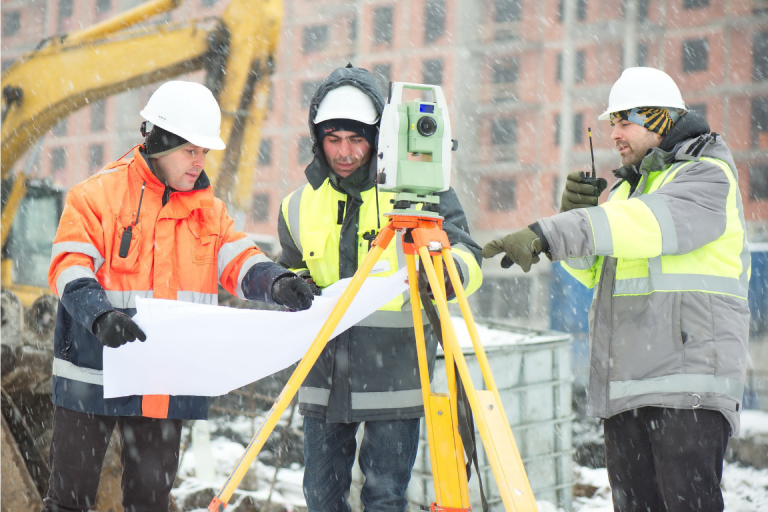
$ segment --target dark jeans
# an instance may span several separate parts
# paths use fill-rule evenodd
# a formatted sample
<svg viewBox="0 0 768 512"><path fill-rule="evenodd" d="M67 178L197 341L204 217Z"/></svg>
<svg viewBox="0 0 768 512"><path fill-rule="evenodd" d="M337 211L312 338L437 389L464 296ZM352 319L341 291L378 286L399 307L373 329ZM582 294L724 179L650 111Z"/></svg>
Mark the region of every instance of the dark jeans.
<svg viewBox="0 0 768 512"><path fill-rule="evenodd" d="M724 507L720 486L724 458L731 426L721 413L704 409L687 410L653 407L644 407L613 416L604 422L606 461L615 512L635 511L668 512L688 511L721 512Z"/></svg>
<svg viewBox="0 0 768 512"><path fill-rule="evenodd" d="M363 440L360 447L359 464L366 479L360 495L366 512L405 512L408 503L405 495L418 449L419 419L365 422ZM356 449L355 435L361 423L327 423L321 420L304 417L304 446L305 468L303 487L309 512L347 512L351 510L348 501L351 482L351 475Z"/></svg>
<svg viewBox="0 0 768 512"><path fill-rule="evenodd" d="M53 436L50 453L51 476L47 495L44 501L44 512L87 511L94 506L103 462L114 427L118 426L122 441L121 461L123 469L122 483L123 505L126 512L167 512L169 505L169 497L179 464L179 452L182 421L178 420L137 417L122 417L100 416L73 411L57 406L54 413Z"/></svg>

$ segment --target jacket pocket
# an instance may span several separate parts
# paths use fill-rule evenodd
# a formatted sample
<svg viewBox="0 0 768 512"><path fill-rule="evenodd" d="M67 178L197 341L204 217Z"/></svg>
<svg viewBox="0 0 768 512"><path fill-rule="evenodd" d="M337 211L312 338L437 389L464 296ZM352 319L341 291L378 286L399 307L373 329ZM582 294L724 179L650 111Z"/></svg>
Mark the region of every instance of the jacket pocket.
<svg viewBox="0 0 768 512"><path fill-rule="evenodd" d="M217 224L211 221L207 216L203 217L194 216L188 219L188 225L193 235L193 260L196 265L207 265L215 263L217 258L217 251L219 232Z"/></svg>
<svg viewBox="0 0 768 512"><path fill-rule="evenodd" d="M325 250L331 230L318 230L316 231L308 231L301 234L301 242L303 249L302 257L307 264L310 273L317 284L321 287L325 287L335 282L334 275L334 270L325 259Z"/></svg>
<svg viewBox="0 0 768 512"><path fill-rule="evenodd" d="M141 238L141 225L133 226L133 217L118 218L118 220L110 263L110 270L121 273L138 273L140 268ZM123 242L123 237L129 225L131 236L125 257L121 257L121 246L128 241Z"/></svg>
<svg viewBox="0 0 768 512"><path fill-rule="evenodd" d="M676 292L674 295L672 313L671 321L672 327L672 337L675 350L682 351L685 343L684 335L681 324L681 311L682 293Z"/></svg>

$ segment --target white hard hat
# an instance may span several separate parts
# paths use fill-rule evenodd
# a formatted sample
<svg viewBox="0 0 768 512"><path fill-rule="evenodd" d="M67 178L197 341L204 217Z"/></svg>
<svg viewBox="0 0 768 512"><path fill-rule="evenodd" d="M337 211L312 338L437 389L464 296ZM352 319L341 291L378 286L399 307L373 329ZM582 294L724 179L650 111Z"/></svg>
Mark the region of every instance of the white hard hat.
<svg viewBox="0 0 768 512"><path fill-rule="evenodd" d="M662 71L654 68L644 67L634 67L625 69L610 91L608 109L597 118L602 121L610 120L610 114L616 112L642 107L659 107L687 111L679 89L671 77Z"/></svg>
<svg viewBox="0 0 768 512"><path fill-rule="evenodd" d="M349 119L358 121L366 124L373 125L377 123L379 119L379 113L372 99L364 92L355 86L345 85L329 91L320 103L314 121L315 124L331 119Z"/></svg>
<svg viewBox="0 0 768 512"><path fill-rule="evenodd" d="M216 99L208 88L198 83L182 81L169 81L160 86L152 95L144 109L140 112L141 116L148 121L188 141L194 145L209 149L220 150L227 146L220 137L221 111Z"/></svg>

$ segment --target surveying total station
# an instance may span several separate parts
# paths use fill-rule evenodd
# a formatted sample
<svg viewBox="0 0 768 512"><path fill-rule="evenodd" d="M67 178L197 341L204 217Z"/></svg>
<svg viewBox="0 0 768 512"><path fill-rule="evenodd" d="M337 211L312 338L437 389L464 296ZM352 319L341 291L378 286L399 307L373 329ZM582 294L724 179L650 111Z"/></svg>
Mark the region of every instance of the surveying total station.
<svg viewBox="0 0 768 512"><path fill-rule="evenodd" d="M519 512L537 511L536 503L464 291L438 211L439 198L435 193L448 190L450 182L451 152L458 146L451 138L450 123L445 98L439 86L403 83L393 83L382 115L378 142L377 183L381 189L396 193L393 210L386 214L390 221L377 235L369 252L316 337L228 478L207 509L211 512L222 512L237 487L328 342L333 332L375 264L396 234L402 236L409 282L423 402L436 501L429 507L432 512L471 511L468 487L468 474L472 458L478 468L472 416L476 422L505 510ZM448 308L444 267L447 271L469 332L485 384L485 390L476 389L453 327ZM443 347L448 393L435 393L431 388L422 318L422 305ZM415 90L431 94L430 100L403 101L403 90ZM431 288L435 304L426 292Z"/></svg>

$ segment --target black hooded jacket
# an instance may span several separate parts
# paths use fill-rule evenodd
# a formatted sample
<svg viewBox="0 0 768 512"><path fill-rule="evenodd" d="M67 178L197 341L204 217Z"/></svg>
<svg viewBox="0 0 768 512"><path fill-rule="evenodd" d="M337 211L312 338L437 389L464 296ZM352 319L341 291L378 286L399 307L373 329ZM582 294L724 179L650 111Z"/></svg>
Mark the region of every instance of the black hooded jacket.
<svg viewBox="0 0 768 512"><path fill-rule="evenodd" d="M375 326L359 324L329 342L298 392L301 414L331 422L356 422L370 420L408 419L423 416L423 410L414 331L411 318L409 325ZM329 180L332 187L346 196L343 218L338 249L340 278L352 277L358 268L359 250L367 250L359 229L359 214L363 201L361 194L374 186L376 163L375 158L343 180L334 174L327 162L314 131L314 120L319 104L329 91L345 85L353 85L370 96L380 114L385 106L375 78L366 69L347 67L337 69L319 86L312 100L309 111L309 128L313 143L314 158L304 171L310 188L317 190ZM479 266L481 248L471 239L464 212L453 189L440 193L440 213L444 218L444 228L453 247L471 253ZM278 233L282 249L278 263L287 268L308 269L304 256L290 231L284 211L290 211L291 199L297 198L300 205L303 187L283 201L278 223ZM430 373L434 364L437 340L427 324L425 331ZM391 208L390 204L381 204L382 211ZM328 208L337 206L323 204L316 207Z"/></svg>

